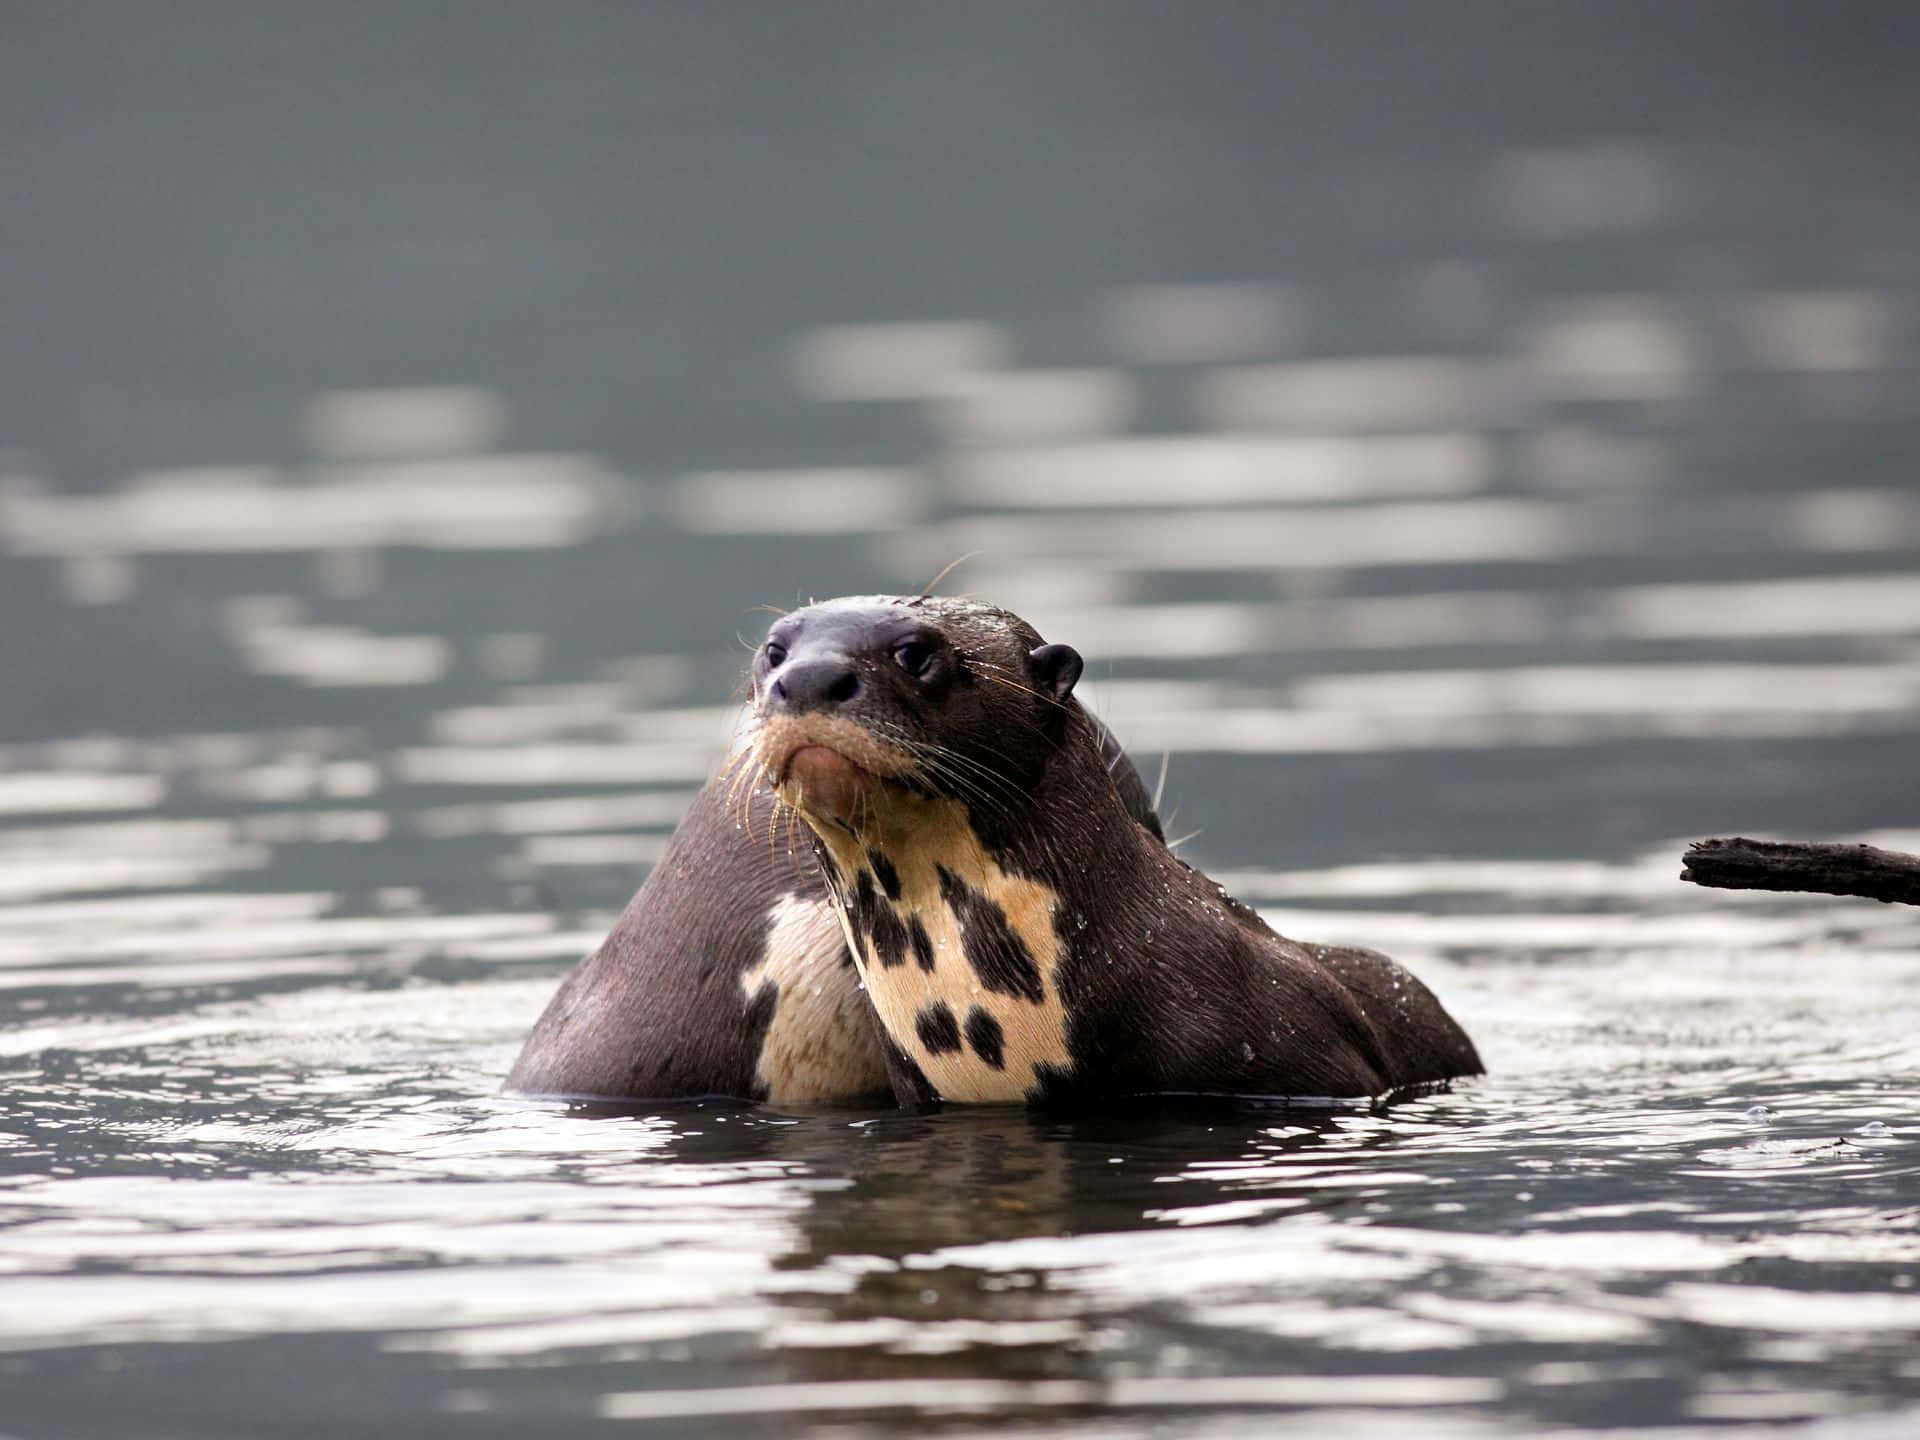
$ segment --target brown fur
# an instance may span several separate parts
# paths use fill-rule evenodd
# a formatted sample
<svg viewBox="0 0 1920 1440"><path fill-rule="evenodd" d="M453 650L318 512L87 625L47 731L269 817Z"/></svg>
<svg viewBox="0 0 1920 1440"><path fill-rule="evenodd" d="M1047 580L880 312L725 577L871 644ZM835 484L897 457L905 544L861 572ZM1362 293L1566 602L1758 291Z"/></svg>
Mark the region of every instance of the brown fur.
<svg viewBox="0 0 1920 1440"><path fill-rule="evenodd" d="M853 949L886 1032L895 1093L910 1098L1097 1102L1128 1094L1180 1092L1281 1095L1370 1096L1481 1071L1475 1047L1422 984L1383 956L1287 941L1173 854L1129 812L1103 759L1097 725L1070 694L1080 661L1010 614L967 601L866 597L818 604L780 619L755 663L755 713L765 725L755 758L813 831ZM842 755L876 775L855 815L824 812L782 769L798 744L832 744L843 738ZM932 945L932 965L906 958L900 939L917 925ZM979 1007L981 1044L960 1033Z"/></svg>
<svg viewBox="0 0 1920 1440"><path fill-rule="evenodd" d="M872 1103L890 1097L885 1038L852 963L810 831L776 801L742 747L700 792L661 859L600 948L575 967L541 1015L508 1079L508 1087L526 1092L633 1099L720 1095L777 1103ZM1101 730L1102 755L1122 804L1147 828L1159 828L1144 788L1115 741ZM856 744L857 728L833 732L837 744ZM885 762L868 752L867 762L885 769Z"/></svg>
<svg viewBox="0 0 1920 1440"><path fill-rule="evenodd" d="M623 1098L724 1095L783 1103L877 1101L889 1093L880 1043L837 925L824 908L825 889L807 835L773 801L752 770L735 761L705 786L662 857L601 947L570 974L538 1020L508 1078L507 1087L525 1092Z"/></svg>

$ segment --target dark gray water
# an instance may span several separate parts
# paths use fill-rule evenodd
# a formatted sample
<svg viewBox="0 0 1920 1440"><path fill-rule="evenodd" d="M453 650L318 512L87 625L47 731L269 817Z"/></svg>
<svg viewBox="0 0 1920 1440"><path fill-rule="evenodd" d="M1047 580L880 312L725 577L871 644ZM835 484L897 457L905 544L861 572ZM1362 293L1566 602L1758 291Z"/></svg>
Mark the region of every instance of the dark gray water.
<svg viewBox="0 0 1920 1440"><path fill-rule="evenodd" d="M1920 1413L1920 912L1868 903L1700 892L1674 879L1686 838L1742 831L1920 846L1920 173L1915 18L1901 6L451 7L0 6L0 1433L24 1436L511 1433L1132 1434L1913 1433ZM1092 699L1165 789L1184 852L1300 937L1376 944L1416 967L1481 1041L1489 1077L1393 1110L1172 1110L1069 1122L1000 1111L794 1114L711 1103L588 1115L496 1093L521 1037L565 968L599 939L724 744L757 603L917 585L971 551L949 585L1009 605L1088 655Z"/></svg>

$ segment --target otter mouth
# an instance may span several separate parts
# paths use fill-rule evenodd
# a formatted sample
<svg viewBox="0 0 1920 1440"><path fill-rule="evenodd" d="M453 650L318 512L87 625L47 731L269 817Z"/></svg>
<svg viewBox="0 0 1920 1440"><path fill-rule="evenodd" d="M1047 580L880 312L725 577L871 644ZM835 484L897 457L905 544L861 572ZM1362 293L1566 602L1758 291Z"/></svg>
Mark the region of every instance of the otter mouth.
<svg viewBox="0 0 1920 1440"><path fill-rule="evenodd" d="M804 745L791 753L784 773L777 781L779 788L796 792L807 808L850 824L867 805L880 779L841 753L823 745Z"/></svg>
<svg viewBox="0 0 1920 1440"><path fill-rule="evenodd" d="M913 763L903 752L842 717L822 715L780 716L765 722L755 740L754 754L778 795L804 812L832 820L851 830L890 791L913 773Z"/></svg>

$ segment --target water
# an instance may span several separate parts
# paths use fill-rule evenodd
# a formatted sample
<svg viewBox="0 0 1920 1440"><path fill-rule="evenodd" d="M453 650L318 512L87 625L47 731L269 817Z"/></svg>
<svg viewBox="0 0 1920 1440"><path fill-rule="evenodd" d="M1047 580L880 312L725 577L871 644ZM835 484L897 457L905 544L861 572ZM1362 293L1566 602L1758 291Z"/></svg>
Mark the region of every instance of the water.
<svg viewBox="0 0 1920 1440"><path fill-rule="evenodd" d="M1920 851L1920 434L1911 23L1890 10L1748 7L1739 26L1663 6L1513 27L1494 9L1221 11L1202 24L1145 11L898 10L833 27L765 9L532 12L471 6L461 23L337 9L298 28L210 8L13 12L0 62L9 215L0 422L0 1432L30 1436L541 1432L1142 1434L1911 1433L1920 1403L1920 911L1856 901L1702 892L1676 881L1682 842L1712 833L1842 836ZM1293 935L1384 947L1428 979L1481 1044L1489 1077L1390 1110L1182 1107L1071 1121L1002 1111L789 1113L717 1102L583 1112L497 1090L557 976L602 935L721 748L758 603L917 584L973 549L949 585L1010 605L1089 656L1087 691L1165 793L1182 850Z"/></svg>

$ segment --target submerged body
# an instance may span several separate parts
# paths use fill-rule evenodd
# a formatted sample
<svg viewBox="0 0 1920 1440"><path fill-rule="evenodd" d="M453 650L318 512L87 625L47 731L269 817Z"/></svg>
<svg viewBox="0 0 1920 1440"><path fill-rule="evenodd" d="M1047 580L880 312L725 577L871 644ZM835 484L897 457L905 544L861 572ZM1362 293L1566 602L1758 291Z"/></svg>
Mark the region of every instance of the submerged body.
<svg viewBox="0 0 1920 1440"><path fill-rule="evenodd" d="M889 1078L901 1100L1093 1102L1146 1093L1362 1096L1442 1081L1482 1070L1474 1045L1418 979L1374 951L1306 946L1286 939L1176 856L1126 810L1102 760L1095 722L1072 695L1081 660L1002 610L953 599L870 597L815 605L777 621L754 664L755 758L812 832L856 964L885 1033Z"/></svg>

